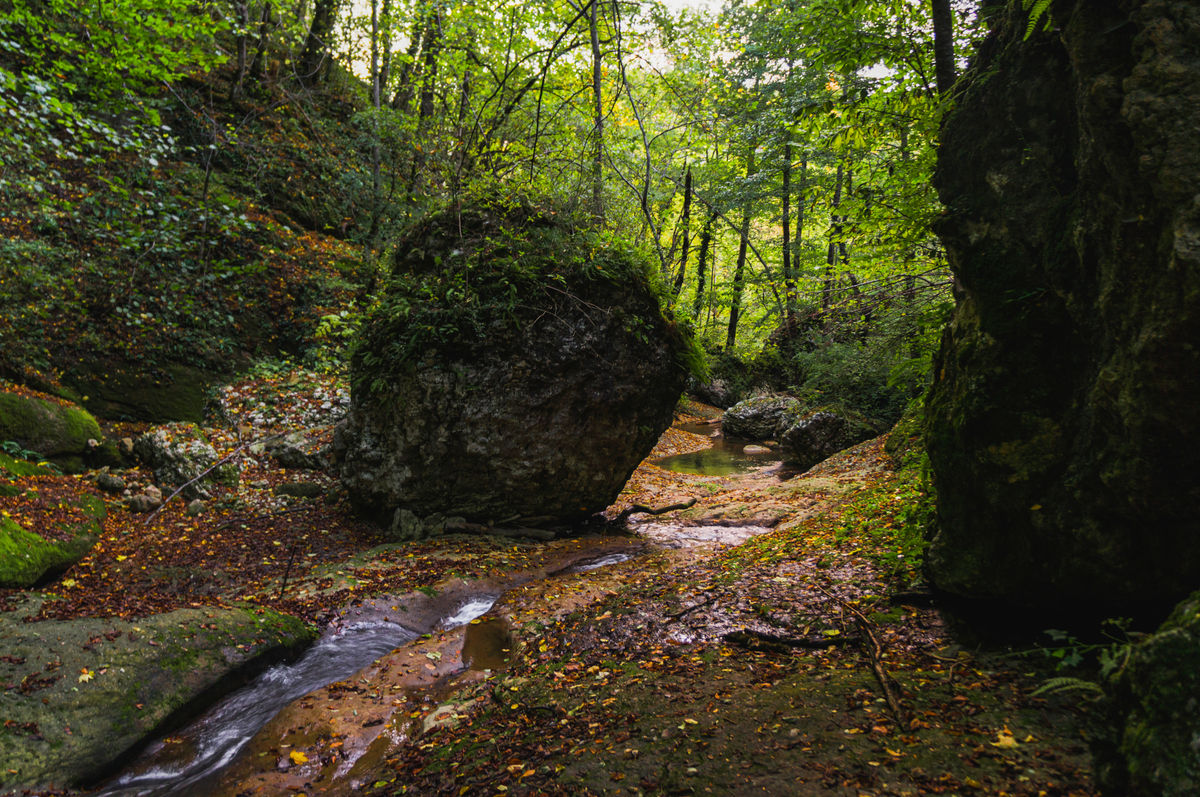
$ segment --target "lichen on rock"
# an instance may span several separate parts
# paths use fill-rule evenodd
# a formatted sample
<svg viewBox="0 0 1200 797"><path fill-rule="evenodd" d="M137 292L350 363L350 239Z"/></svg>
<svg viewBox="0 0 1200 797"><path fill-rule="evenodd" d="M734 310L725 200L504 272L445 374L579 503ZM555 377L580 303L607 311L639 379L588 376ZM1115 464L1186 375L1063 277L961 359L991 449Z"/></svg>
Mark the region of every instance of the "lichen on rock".
<svg viewBox="0 0 1200 797"><path fill-rule="evenodd" d="M367 321L351 365L352 405L334 443L343 481L358 507L389 525L400 510L421 518L436 514L485 522L570 523L607 507L668 424L683 386L692 349L686 335L663 310L651 265L639 251L605 236L571 210L520 200L489 199L442 211L421 222L397 244L392 277L383 301Z"/></svg>

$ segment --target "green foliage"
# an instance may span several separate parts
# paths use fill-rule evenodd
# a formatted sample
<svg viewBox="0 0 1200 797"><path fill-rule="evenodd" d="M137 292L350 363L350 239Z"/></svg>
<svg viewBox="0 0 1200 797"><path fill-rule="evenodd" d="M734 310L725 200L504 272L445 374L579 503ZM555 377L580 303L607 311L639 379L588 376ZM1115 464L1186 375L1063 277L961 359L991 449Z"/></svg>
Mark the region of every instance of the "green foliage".
<svg viewBox="0 0 1200 797"><path fill-rule="evenodd" d="M898 480L886 482L857 494L847 505L834 531L834 541L852 540L865 544L863 553L884 569L890 576L912 581L920 580L925 552L936 521L935 498L927 467L918 466L907 467L898 472Z"/></svg>
<svg viewBox="0 0 1200 797"><path fill-rule="evenodd" d="M361 385L366 375L403 367L430 351L452 352L462 347L485 345L499 333L554 319L562 308L573 305L587 314L602 314L615 319L641 340L660 333L640 305L648 300L655 303L652 314L664 313L663 290L651 261L638 248L594 226L590 218L573 208L553 201L493 195L466 206L454 206L421 220L398 242L392 275L383 298L366 325L354 354L356 387L386 388L384 383ZM678 337L687 357L698 361L683 332L664 314L660 323Z"/></svg>
<svg viewBox="0 0 1200 797"><path fill-rule="evenodd" d="M1040 21L1044 20L1042 27L1043 32L1050 29L1052 21L1049 11L1052 0L1022 0L1022 8L1028 12L1028 20L1023 39L1028 40L1037 28Z"/></svg>

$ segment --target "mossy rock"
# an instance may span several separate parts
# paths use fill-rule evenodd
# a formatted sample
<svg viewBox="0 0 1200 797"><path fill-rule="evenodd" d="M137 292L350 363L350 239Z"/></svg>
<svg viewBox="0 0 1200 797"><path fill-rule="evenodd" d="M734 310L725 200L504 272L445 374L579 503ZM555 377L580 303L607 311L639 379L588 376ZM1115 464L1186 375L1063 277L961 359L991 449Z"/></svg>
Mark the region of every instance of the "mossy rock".
<svg viewBox="0 0 1200 797"><path fill-rule="evenodd" d="M175 421L202 422L209 392L217 377L213 373L187 365L172 363L148 368L142 363L112 362L92 366L64 375L73 387L85 396L84 405L102 417L121 419L125 418L160 423Z"/></svg>
<svg viewBox="0 0 1200 797"><path fill-rule="evenodd" d="M722 419L722 431L725 436L751 440L761 440L778 439L789 427L803 416L806 407L797 399L789 396L756 396L742 401L727 410Z"/></svg>
<svg viewBox="0 0 1200 797"><path fill-rule="evenodd" d="M1200 686L1200 590L1178 605L1156 633L1134 645L1125 664L1107 683L1110 730L1096 746L1098 780L1104 794L1157 795L1164 797L1187 797L1200 792Z"/></svg>
<svg viewBox="0 0 1200 797"><path fill-rule="evenodd" d="M103 501L93 496L81 496L76 505L88 516L88 520L71 528L72 536L66 541L49 540L36 533L28 531L8 517L0 517L0 588L29 588L67 569L89 552L98 538L105 513Z"/></svg>
<svg viewBox="0 0 1200 797"><path fill-rule="evenodd" d="M0 452L0 474L5 474L11 477L36 476L48 476L57 475L56 470L44 464L18 459Z"/></svg>
<svg viewBox="0 0 1200 797"><path fill-rule="evenodd" d="M286 656L296 655L316 637L315 630L298 620L266 609L185 609L128 622L112 618L22 622L46 596L31 596L24 605L0 616L0 682L25 685L5 693L4 727L0 729L0 791L91 786L147 739L184 723L222 694L242 685L254 673Z"/></svg>
<svg viewBox="0 0 1200 797"><path fill-rule="evenodd" d="M367 319L351 364L352 406L335 440L343 482L356 506L398 530L419 528L404 519L439 514L486 522L517 519L525 526L571 524L607 507L671 421L689 366L698 354L685 331L669 317L654 267L644 252L600 232L589 217L551 206L494 200L450 208L423 221L398 244L393 278L381 303Z"/></svg>
<svg viewBox="0 0 1200 797"><path fill-rule="evenodd" d="M96 419L87 411L72 405L0 391L0 441L14 441L26 449L48 458L82 455L89 450L89 440L100 441L103 436Z"/></svg>

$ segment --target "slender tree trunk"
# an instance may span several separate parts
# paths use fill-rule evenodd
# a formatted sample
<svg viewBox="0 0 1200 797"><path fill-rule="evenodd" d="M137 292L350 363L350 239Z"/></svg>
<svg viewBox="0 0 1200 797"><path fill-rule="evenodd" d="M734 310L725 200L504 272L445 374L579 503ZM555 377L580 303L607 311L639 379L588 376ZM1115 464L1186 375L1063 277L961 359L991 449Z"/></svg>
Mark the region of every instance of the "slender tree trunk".
<svg viewBox="0 0 1200 797"><path fill-rule="evenodd" d="M685 281L690 245L690 216L692 197L692 172L689 165L685 175L683 208L682 213L682 240L680 266L675 278L673 293L675 297L679 296Z"/></svg>
<svg viewBox="0 0 1200 797"><path fill-rule="evenodd" d="M371 0L371 30L370 53L371 96L373 113L372 120L372 141L371 154L372 176L372 197L371 220L365 245L369 253L377 234L381 212L380 204L381 170L381 162L382 156L379 130L381 102L380 43L381 30L378 0Z"/></svg>
<svg viewBox="0 0 1200 797"><path fill-rule="evenodd" d="M795 317L795 277L793 273L791 234L791 185L792 163L792 146L785 129L784 160L782 179L782 269L785 293L785 324L790 326Z"/></svg>
<svg viewBox="0 0 1200 797"><path fill-rule="evenodd" d="M327 71L329 58L328 46L338 11L339 0L316 0L312 22L310 26L300 60L298 72L302 84L310 88L322 82Z"/></svg>
<svg viewBox="0 0 1200 797"><path fill-rule="evenodd" d="M421 62L419 58L423 38L427 29L426 15L430 12L426 8L426 13L417 16L413 24L409 45L406 51L404 61L400 67L396 90L391 105L393 109L404 112L408 112L414 93L414 85L420 78Z"/></svg>
<svg viewBox="0 0 1200 797"><path fill-rule="evenodd" d="M726 350L731 351L735 345L741 309L744 286L745 266L748 249L750 224L752 219L752 201L748 197L744 200L740 234L739 251L735 269L729 319L727 329ZM753 144L748 147L746 161L746 173L748 179L755 174L754 148Z"/></svg>
<svg viewBox="0 0 1200 797"><path fill-rule="evenodd" d="M234 4L238 26L238 33L236 41L237 55L237 62L235 76L230 85L228 97L230 101L241 94L246 73L248 53L248 37L249 13L248 2L240 2Z"/></svg>
<svg viewBox="0 0 1200 797"><path fill-rule="evenodd" d="M953 26L953 14L950 0L931 0L934 41L934 59L937 90L939 95L944 96L949 92L956 79L956 71L954 55Z"/></svg>
<svg viewBox="0 0 1200 797"><path fill-rule="evenodd" d="M838 211L841 203L843 184L845 171L843 163L839 163L837 168L835 190L832 202L832 209L830 235L827 251L827 259L823 283L822 300L822 310L828 310L832 303L832 297L835 269L835 265L838 261L838 248L841 238L843 227L843 220Z"/></svg>
<svg viewBox="0 0 1200 797"><path fill-rule="evenodd" d="M592 84L594 125L593 129L594 143L594 152L592 160L592 212L597 221L602 223L604 218L603 193L604 123L602 89L601 79L602 75L602 55L600 47L599 24L599 12L600 0L591 0L589 18L590 39L592 56Z"/></svg>
<svg viewBox="0 0 1200 797"><path fill-rule="evenodd" d="M799 187L796 197L796 217L793 241L791 246L793 275L793 279L798 283L799 277L806 209L807 171L807 158L803 158L801 162L799 180ZM798 313L798 297L795 284L793 283L787 297L789 319L794 319Z"/></svg>
<svg viewBox="0 0 1200 797"><path fill-rule="evenodd" d="M261 82L265 71L265 63L267 59L267 53L274 14L271 2L267 0L263 5L262 12L260 18L258 42L255 54L250 67L249 74L256 81Z"/></svg>
<svg viewBox="0 0 1200 797"><path fill-rule="evenodd" d="M441 11L440 0L431 4L427 17L422 46L423 52L423 69L418 107L417 140L424 143L424 137L434 112L434 103L438 65L438 56L441 50ZM411 165L408 183L408 196L410 203L416 199L418 180L425 164L425 153L427 148L423 147L414 153Z"/></svg>
<svg viewBox="0 0 1200 797"><path fill-rule="evenodd" d="M707 274L706 270L709 251L711 243L713 226L716 219L715 209L708 215L701 233L697 265L696 290L693 302L692 319L700 319L703 306Z"/></svg>
<svg viewBox="0 0 1200 797"><path fill-rule="evenodd" d="M381 95L380 108L383 102L382 97L387 90L390 79L393 56L392 49L392 40L394 31L391 7L391 0L383 0L381 12L381 22L383 30L382 48L380 72L380 89Z"/></svg>

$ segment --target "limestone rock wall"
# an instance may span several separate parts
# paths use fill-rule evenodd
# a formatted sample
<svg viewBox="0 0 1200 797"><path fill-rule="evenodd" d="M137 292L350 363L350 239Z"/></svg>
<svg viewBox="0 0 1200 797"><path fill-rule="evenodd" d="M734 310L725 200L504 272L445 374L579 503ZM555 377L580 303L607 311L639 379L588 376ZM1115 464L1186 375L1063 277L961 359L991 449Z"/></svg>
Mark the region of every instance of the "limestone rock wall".
<svg viewBox="0 0 1200 797"><path fill-rule="evenodd" d="M929 574L940 588L963 595L1040 606L1087 606L1093 610L1176 601L1200 583L1200 79L1200 6L1191 0L1072 0L1051 5L1052 30L1024 38L1026 23L1018 1L994 10L993 29L959 88L956 105L944 125L936 183L947 210L938 227L959 286L959 303L942 342L927 410L928 445L938 488L941 528L929 551Z"/></svg>

